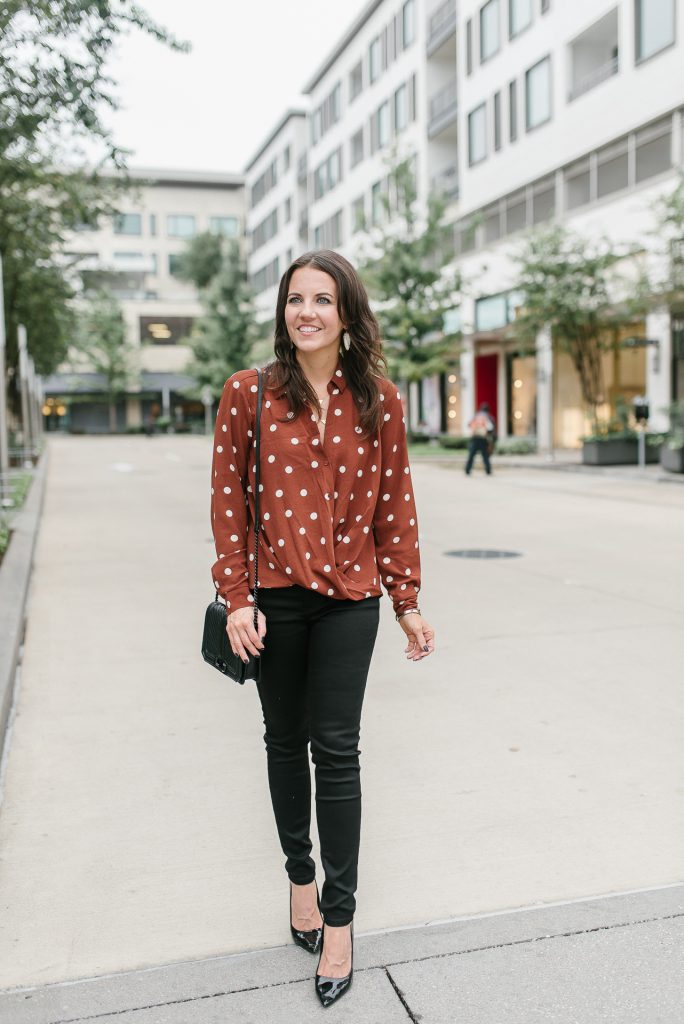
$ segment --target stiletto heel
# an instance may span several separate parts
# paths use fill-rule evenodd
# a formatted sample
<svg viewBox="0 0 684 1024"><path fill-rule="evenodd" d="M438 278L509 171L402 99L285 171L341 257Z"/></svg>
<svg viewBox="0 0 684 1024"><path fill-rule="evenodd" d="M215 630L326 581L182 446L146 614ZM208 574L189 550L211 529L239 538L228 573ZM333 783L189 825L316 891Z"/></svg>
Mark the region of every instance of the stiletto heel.
<svg viewBox="0 0 684 1024"><path fill-rule="evenodd" d="M315 978L315 987L317 995L322 1005L326 1008L339 999L351 986L353 974L353 920L350 927L351 945L351 969L347 976L340 978L331 978L319 975L317 970ZM320 967L323 949L323 940L321 943L321 952L318 965ZM326 926L324 921L323 929Z"/></svg>
<svg viewBox="0 0 684 1024"><path fill-rule="evenodd" d="M306 931L301 931L294 928L292 924L292 882L290 882L290 905L289 912L290 930L295 943L312 954L318 953L321 947L322 933L322 927ZM317 905L320 913L320 897L316 883L317 899Z"/></svg>

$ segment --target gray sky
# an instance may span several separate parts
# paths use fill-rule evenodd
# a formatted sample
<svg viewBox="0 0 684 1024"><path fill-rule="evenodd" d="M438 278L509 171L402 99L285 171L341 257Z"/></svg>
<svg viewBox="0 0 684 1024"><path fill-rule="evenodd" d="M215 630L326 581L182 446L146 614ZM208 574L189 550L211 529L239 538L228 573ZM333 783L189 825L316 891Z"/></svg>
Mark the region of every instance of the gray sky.
<svg viewBox="0 0 684 1024"><path fill-rule="evenodd" d="M109 119L118 145L135 150L128 160L131 167L138 166L240 172L288 106L296 105L302 87L327 56L335 43L366 5L368 0L347 0L343 3L326 0L261 0L221 0L140 0L145 10L177 37L192 42L191 54L177 54L136 32L124 41L109 69L118 86L121 109Z"/></svg>

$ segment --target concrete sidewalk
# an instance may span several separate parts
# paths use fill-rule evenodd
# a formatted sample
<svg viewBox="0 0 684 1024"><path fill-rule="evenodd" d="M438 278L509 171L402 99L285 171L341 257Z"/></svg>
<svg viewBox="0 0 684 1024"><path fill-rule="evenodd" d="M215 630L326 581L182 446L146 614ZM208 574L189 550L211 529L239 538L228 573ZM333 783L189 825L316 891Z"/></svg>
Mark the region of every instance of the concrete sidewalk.
<svg viewBox="0 0 684 1024"><path fill-rule="evenodd" d="M438 653L416 666L403 657L404 637L385 598L360 734L364 803L357 914L359 985L331 1014L358 1012L367 978L369 1007L391 983L377 965L396 965L396 984L412 996L410 956L383 951L379 961L365 960L371 933L418 927L412 942L428 956L436 921L478 915L602 894L650 889L682 881L684 747L681 555L684 489L646 480L503 468L490 479L416 462L414 469L423 562L421 605L437 636ZM300 972L307 1001L313 968L304 954L287 943L287 885L268 794L261 713L253 687L236 687L203 664L199 656L202 617L210 596L209 441L191 437L52 438L43 521L36 551L23 662L8 750L0 825L0 989L32 988L115 976L153 978L161 964L268 964L268 956ZM663 922L619 932L634 937L633 974L650 955L638 938L671 926ZM511 967L492 968L502 987L486 996L506 1000L510 977L525 977L518 946ZM295 984L262 991L255 1019L266 1019ZM507 550L519 557L477 560L453 557L462 548ZM478 955L461 952L453 964L473 963L471 981L458 975L458 989L477 983ZM159 1000L189 995L184 973ZM599 951L587 985L601 987L605 967ZM487 1024L509 1024L508 1012L498 1007ZM115 1003L81 1013L114 1012ZM656 901L680 895L665 889Z"/></svg>
<svg viewBox="0 0 684 1024"><path fill-rule="evenodd" d="M355 974L351 990L330 1012L321 1009L312 986L316 959L293 945L260 951L0 994L0 1020L5 1024L196 1024L291 1024L325 1019L356 1024L525 1024L537 1020L556 1024L681 1024L684 1001L684 884L661 889L461 919L420 928L409 928L358 936L355 943Z"/></svg>

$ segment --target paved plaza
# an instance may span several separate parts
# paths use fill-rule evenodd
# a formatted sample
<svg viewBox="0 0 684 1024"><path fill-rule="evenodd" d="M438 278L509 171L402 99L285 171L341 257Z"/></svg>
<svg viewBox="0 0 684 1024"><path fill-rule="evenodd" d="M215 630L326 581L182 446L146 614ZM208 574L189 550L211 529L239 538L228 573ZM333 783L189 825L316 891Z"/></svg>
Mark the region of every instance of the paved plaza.
<svg viewBox="0 0 684 1024"><path fill-rule="evenodd" d="M506 466L466 478L460 464L413 463L424 569L420 605L436 632L436 655L414 665L403 656L404 638L386 599L366 696L360 744L364 799L354 987L339 1005L323 1012L312 991L315 959L290 944L287 916L288 890L268 794L261 714L254 686L239 687L204 665L198 652L204 609L210 598L209 439L164 437L51 437L46 497L30 596L28 629L3 778L0 832L0 1016L1 1024L53 1024L74 1020L116 1024L189 1024L310 1021L329 1013L338 1021L497 1024L675 1023L682 1015L684 722L682 716L684 487L648 476ZM462 549L508 551L518 558L464 558L449 554Z"/></svg>

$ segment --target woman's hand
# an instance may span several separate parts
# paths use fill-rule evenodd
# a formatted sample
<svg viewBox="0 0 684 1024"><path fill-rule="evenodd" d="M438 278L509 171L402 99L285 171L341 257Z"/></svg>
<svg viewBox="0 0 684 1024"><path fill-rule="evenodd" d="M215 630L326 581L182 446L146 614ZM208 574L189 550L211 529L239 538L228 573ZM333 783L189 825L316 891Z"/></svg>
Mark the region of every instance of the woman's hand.
<svg viewBox="0 0 684 1024"><path fill-rule="evenodd" d="M398 619L399 624L407 636L408 642L405 651L408 660L418 661L427 656L434 650L434 631L419 612L407 612Z"/></svg>
<svg viewBox="0 0 684 1024"><path fill-rule="evenodd" d="M254 607L244 607L228 614L226 629L233 652L239 656L244 662L248 662L248 652L257 656L264 647L262 640L266 633L266 619L262 612L258 610L258 636L254 626Z"/></svg>

